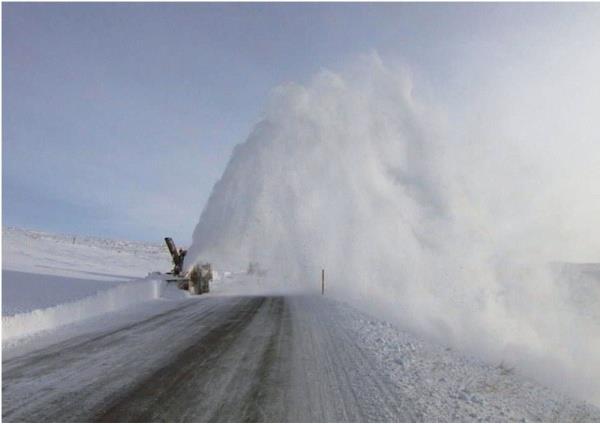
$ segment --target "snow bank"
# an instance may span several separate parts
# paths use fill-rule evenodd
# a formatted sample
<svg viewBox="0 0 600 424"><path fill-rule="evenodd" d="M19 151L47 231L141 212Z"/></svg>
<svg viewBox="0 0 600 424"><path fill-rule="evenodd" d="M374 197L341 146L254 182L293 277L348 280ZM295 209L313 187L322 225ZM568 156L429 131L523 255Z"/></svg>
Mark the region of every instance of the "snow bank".
<svg viewBox="0 0 600 424"><path fill-rule="evenodd" d="M409 402L418 414L418 421L432 422L503 422L558 421L569 422L575 420L595 422L600 418L600 409L581 401L577 401L518 375L511 366L501 362L489 364L472 357L467 357L449 348L426 341L387 322L378 320L342 303L329 301L326 310L351 332L352 338L363 351L371 355L381 375L385 375L399 387L403 399Z"/></svg>
<svg viewBox="0 0 600 424"><path fill-rule="evenodd" d="M409 73L372 55L340 72L323 71L305 85L289 84L276 89L262 121L256 126L245 143L237 146L220 181L216 184L194 232L185 266L197 260L210 261L219 269L244 269L249 262L259 262L273 283L319 291L321 267L325 267L328 293L343 297L429 337L497 363L503 362L576 394L600 402L600 322L578 311L579 305L571 302L570 287L545 265L553 261L597 261L600 250L600 185L592 182L600 181L597 112L600 108L600 60L589 44L600 37L578 34L581 49L565 50L561 63L554 63L555 50L541 51L529 63L520 60L509 77L491 72L475 93L447 105L435 104L414 86ZM600 299L589 299L588 308L600 308Z"/></svg>
<svg viewBox="0 0 600 424"><path fill-rule="evenodd" d="M2 316L28 312L38 309L43 309L65 303L73 302L93 295L101 291L109 289L124 282L102 281L85 278L76 278L52 275L38 274L6 270L2 270Z"/></svg>
<svg viewBox="0 0 600 424"><path fill-rule="evenodd" d="M96 317L108 313L124 309L131 306L159 298L167 282L156 279L147 279L134 282L128 282L101 292L89 297L74 302L62 304L44 309L38 309L31 312L2 317L2 335L3 341L29 336L40 331L49 330L86 319Z"/></svg>
<svg viewBox="0 0 600 424"><path fill-rule="evenodd" d="M165 271L171 268L170 256L165 246L156 244L54 234L17 228L8 227L2 229L2 315L12 315L74 302L128 281L143 278L151 271L159 270Z"/></svg>

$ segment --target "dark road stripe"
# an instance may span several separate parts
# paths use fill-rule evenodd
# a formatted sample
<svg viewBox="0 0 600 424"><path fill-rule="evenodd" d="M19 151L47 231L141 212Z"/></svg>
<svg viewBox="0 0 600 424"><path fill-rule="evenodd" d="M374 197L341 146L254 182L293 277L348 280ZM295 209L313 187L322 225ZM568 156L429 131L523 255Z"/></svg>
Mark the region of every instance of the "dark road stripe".
<svg viewBox="0 0 600 424"><path fill-rule="evenodd" d="M185 383L196 377L201 375L215 366L223 352L236 342L237 337L252 321L253 317L265 302L265 298L250 298L239 307L233 308L224 316L224 320L204 335L196 342L176 356L171 362L141 382L126 395L112 401L106 410L99 412L92 421L113 422L139 422L156 421L156 415L160 416L169 409L168 406L181 403L181 399L188 399L191 395L188 391ZM190 322L190 331L194 331L194 322ZM177 417L169 417L169 420L177 421Z"/></svg>

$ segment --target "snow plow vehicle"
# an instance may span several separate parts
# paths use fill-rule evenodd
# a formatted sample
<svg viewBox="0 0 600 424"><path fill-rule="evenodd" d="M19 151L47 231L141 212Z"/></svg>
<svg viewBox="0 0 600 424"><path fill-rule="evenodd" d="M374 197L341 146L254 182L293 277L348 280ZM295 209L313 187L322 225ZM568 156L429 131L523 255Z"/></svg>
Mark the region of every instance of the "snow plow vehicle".
<svg viewBox="0 0 600 424"><path fill-rule="evenodd" d="M182 274L183 270L184 260L187 251L183 249L178 249L171 237L166 237L165 242L168 248L172 258L174 266L172 271L168 272L166 280L169 283L176 283L177 287L183 290L187 290L190 294L198 295L210 292L210 282L213 278L211 263L199 264L195 264L187 273Z"/></svg>

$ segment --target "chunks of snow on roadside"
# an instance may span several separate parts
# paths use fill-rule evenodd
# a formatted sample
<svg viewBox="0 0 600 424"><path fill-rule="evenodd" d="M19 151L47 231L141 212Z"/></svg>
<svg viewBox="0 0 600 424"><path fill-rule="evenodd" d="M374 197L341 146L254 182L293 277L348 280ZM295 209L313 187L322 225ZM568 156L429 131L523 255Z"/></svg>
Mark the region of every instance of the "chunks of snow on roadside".
<svg viewBox="0 0 600 424"><path fill-rule="evenodd" d="M518 371L505 364L488 364L475 358L468 357L443 346L427 342L386 322L376 320L346 304L329 300L328 305L333 316L339 317L360 347L375 360L376 364L416 407L423 421L493 421L497 422L536 421L600 421L600 409L585 402L577 401L522 376Z"/></svg>

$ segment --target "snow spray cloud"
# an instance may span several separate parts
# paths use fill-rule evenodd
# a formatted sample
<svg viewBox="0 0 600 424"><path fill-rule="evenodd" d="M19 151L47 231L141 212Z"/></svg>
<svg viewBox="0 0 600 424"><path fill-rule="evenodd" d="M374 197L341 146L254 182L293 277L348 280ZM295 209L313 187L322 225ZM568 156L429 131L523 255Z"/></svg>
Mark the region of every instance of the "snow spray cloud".
<svg viewBox="0 0 600 424"><path fill-rule="evenodd" d="M215 186L194 233L186 265L196 260L211 261L220 269L243 269L253 260L268 270L272 283L318 291L321 267L327 268L327 293L355 302L422 335L486 358L518 366L522 371L600 403L600 321L591 308L575 304L567 281L557 279L547 263L573 259L567 256L576 250L581 257L600 252L600 233L590 224L600 216L597 161L600 130L591 120L593 110L600 110L598 91L586 90L585 104L569 101L568 110L575 115L576 126L555 117L547 92L538 104L527 103L529 82L514 80L512 91L496 90L484 100L472 98L477 114L456 108L449 112L420 97L407 71L386 64L374 53L341 72L322 71L306 85L288 84L276 89L266 108L265 117L253 130L246 142L236 147L224 175ZM559 101L568 99L558 86ZM545 81L535 87L553 87Z"/></svg>

